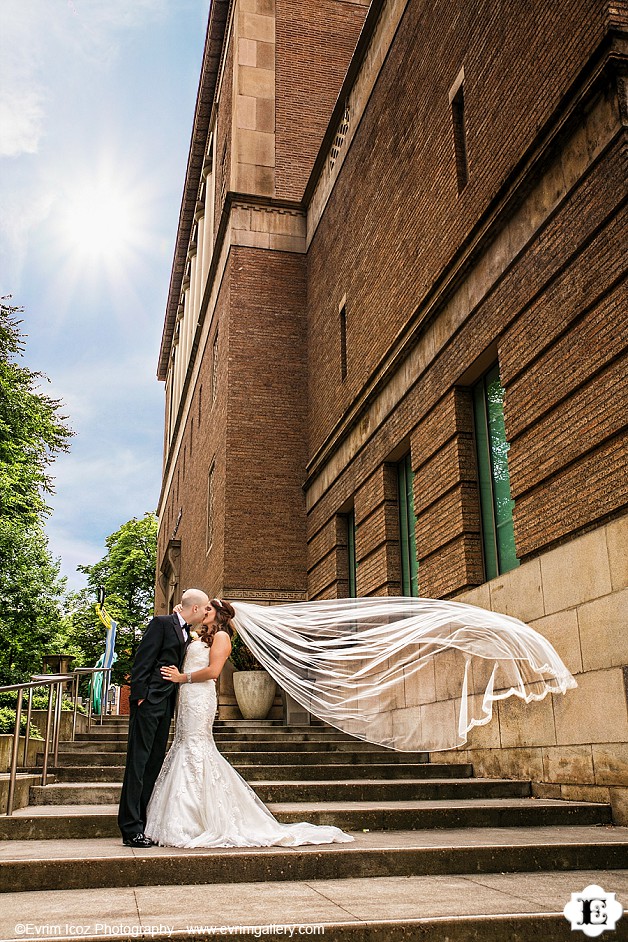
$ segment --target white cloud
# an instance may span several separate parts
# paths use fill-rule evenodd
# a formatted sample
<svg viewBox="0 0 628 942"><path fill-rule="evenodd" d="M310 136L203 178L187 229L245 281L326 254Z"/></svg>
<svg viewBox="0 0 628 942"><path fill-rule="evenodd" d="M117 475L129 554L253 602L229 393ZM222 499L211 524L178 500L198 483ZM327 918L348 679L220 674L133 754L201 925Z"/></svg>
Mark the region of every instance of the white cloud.
<svg viewBox="0 0 628 942"><path fill-rule="evenodd" d="M145 512L154 511L157 502L161 476L160 462L152 459L130 445L116 444L109 441L100 449L93 451L93 441L85 453L59 457L55 465L55 494L49 501L53 508L53 514L46 527L51 554L63 560L62 572L68 577L71 589L84 585L83 576L76 573L77 565L93 564L106 553L105 538L132 517L142 517ZM94 537L95 532L100 534L100 541Z"/></svg>
<svg viewBox="0 0 628 942"><path fill-rule="evenodd" d="M123 412L127 420L131 418L130 411L134 408L136 412L148 401L150 407L157 403L161 406L163 395L163 386L156 380L157 350L149 349L142 352L130 353L124 358L120 357L116 359L105 357L98 361L79 360L73 364L55 369L52 383L40 387L45 394L62 400L70 421L77 431L94 423L97 419Z"/></svg>
<svg viewBox="0 0 628 942"><path fill-rule="evenodd" d="M10 83L4 83L0 98L0 157L13 157L23 153L31 154L37 152L42 132L43 120L43 92L36 87L11 90Z"/></svg>

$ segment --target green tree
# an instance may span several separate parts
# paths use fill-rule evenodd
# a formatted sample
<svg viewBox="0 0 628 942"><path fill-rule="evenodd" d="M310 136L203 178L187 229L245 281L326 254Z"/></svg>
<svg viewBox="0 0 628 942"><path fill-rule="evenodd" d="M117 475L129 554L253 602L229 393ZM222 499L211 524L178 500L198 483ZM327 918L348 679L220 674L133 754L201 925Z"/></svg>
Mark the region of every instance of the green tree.
<svg viewBox="0 0 628 942"><path fill-rule="evenodd" d="M23 309L6 304L7 297L0 299L0 520L9 520L24 527L39 526L50 511L44 497L44 493L52 493L52 478L48 469L56 454L68 450L69 440L74 433L66 424L67 417L59 414L62 404L43 393L39 387L47 378L42 373L33 371L16 361L24 352L24 337L20 330L21 321L16 317Z"/></svg>
<svg viewBox="0 0 628 942"><path fill-rule="evenodd" d="M9 521L0 520L0 685L28 680L33 673L41 672L44 654L59 653L63 648L61 629L61 612L66 581L59 573L59 563L53 559L48 549L45 533L37 526L23 527Z"/></svg>
<svg viewBox="0 0 628 942"><path fill-rule="evenodd" d="M115 683L123 683L130 671L137 647L147 623L154 613L154 588L156 561L157 519L153 513L147 513L141 518L132 518L106 539L107 553L101 560L90 566L78 566L79 570L87 575L88 588L82 598L75 598L76 606L74 613L70 615L77 637L98 637L99 645L92 664L102 653L106 632L94 610L100 585L106 589L106 609L118 623L116 647L117 658L112 676Z"/></svg>
<svg viewBox="0 0 628 942"><path fill-rule="evenodd" d="M66 417L60 414L61 403L42 392L40 387L47 377L18 363L24 352L24 336L20 330L20 308L10 305L6 297L0 299L0 683L17 682L28 678L31 673L41 670L41 659L44 654L58 652L62 598L66 581L59 575L59 563L53 559L49 551L43 523L50 510L43 495L52 493L52 479L48 469L57 453L68 449L72 431L66 424Z"/></svg>

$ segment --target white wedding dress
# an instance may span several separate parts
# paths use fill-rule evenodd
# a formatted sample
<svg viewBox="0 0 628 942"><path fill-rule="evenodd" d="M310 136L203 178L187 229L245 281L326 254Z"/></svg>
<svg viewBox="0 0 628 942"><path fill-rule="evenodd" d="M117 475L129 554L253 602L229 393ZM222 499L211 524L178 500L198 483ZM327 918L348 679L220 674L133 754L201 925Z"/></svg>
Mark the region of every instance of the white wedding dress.
<svg viewBox="0 0 628 942"><path fill-rule="evenodd" d="M189 848L204 847L292 846L354 841L354 837L333 826L320 826L305 822L286 824L278 822L250 786L218 751L213 736L213 724L217 706L215 680L180 685L176 728L173 743L166 756L148 805L145 834L160 845ZM208 666L210 650L200 639L190 642L186 652L183 671L195 671Z"/></svg>

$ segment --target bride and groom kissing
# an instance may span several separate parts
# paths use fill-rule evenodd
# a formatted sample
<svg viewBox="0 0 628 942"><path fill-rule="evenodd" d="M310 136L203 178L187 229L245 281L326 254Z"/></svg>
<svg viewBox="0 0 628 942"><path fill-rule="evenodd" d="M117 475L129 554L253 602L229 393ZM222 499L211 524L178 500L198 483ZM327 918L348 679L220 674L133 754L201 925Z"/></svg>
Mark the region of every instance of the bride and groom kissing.
<svg viewBox="0 0 628 942"><path fill-rule="evenodd" d="M353 837L336 827L299 822L291 825L279 823L250 786L218 751L212 734L217 705L216 682L230 654L236 610L232 603L217 598L211 599L200 589L187 589L172 615L154 617L142 636L131 672L130 713L126 764L118 812L118 825L125 845L141 849L157 845L181 847L284 846L354 841ZM167 751L170 725L177 707L177 719L172 747Z"/></svg>

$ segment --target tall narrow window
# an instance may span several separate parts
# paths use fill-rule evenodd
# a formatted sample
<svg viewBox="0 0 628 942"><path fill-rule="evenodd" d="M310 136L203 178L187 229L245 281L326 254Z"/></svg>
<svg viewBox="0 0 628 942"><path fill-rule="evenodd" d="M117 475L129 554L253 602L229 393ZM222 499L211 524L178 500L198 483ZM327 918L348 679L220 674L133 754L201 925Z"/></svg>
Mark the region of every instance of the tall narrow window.
<svg viewBox="0 0 628 942"><path fill-rule="evenodd" d="M213 462L209 470L208 479L207 504L207 524L206 547L208 553L213 545L214 527L214 519L215 485L214 481L215 477L215 465Z"/></svg>
<svg viewBox="0 0 628 942"><path fill-rule="evenodd" d="M348 574L348 583L349 597L354 598L357 596L357 575L356 552L356 540L355 513L353 509L346 515L347 533L347 552Z"/></svg>
<svg viewBox="0 0 628 942"><path fill-rule="evenodd" d="M474 421L479 483L485 577L489 580L518 566L514 535L513 516L514 502L511 498L507 455L509 448L505 433L504 414L504 390L500 382L498 365L496 363L473 388Z"/></svg>
<svg viewBox="0 0 628 942"><path fill-rule="evenodd" d="M215 402L217 395L218 359L218 332L217 330L213 340L212 353L212 376L211 380L212 384L212 404Z"/></svg>
<svg viewBox="0 0 628 942"><path fill-rule="evenodd" d="M341 377L343 381L346 378L347 374L347 347L346 324L346 306L344 303L340 309L340 347L341 369Z"/></svg>
<svg viewBox="0 0 628 942"><path fill-rule="evenodd" d="M413 484L413 475L410 452L398 464L398 492L400 527L400 544L402 587L402 594L406 596L418 596L418 568L415 531L416 527L416 519L414 511Z"/></svg>
<svg viewBox="0 0 628 942"><path fill-rule="evenodd" d="M462 192L468 181L468 164L466 139L465 116L464 85L461 83L451 101L455 156L458 193Z"/></svg>

